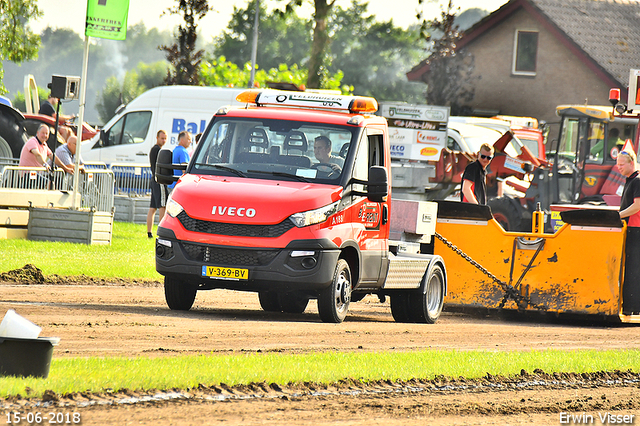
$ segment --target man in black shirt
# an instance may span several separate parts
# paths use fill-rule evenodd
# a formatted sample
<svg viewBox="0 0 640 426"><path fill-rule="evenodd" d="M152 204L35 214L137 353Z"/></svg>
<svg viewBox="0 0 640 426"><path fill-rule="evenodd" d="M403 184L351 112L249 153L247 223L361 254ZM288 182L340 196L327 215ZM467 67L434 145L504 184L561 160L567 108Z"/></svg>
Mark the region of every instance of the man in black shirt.
<svg viewBox="0 0 640 426"><path fill-rule="evenodd" d="M626 179L620 205L620 217L627 222L627 230L625 250L625 267L622 294L622 307L624 315L640 314L640 289L638 285L640 278L640 243L640 179L637 169L637 159L632 147L626 145L618 155L616 160L618 170Z"/></svg>
<svg viewBox="0 0 640 426"><path fill-rule="evenodd" d="M55 118L56 112L56 107L60 99L54 97L50 94L47 99L47 100L42 103L40 109L38 113L43 115L47 115ZM75 119L75 115L69 115L59 114L58 120L62 122L70 120Z"/></svg>
<svg viewBox="0 0 640 426"><path fill-rule="evenodd" d="M150 164L152 174L151 183L151 194L150 207L147 216L147 229L149 238L153 238L152 229L154 221L155 212L158 210L159 216L158 224L164 216L167 197L167 193L165 185L161 185L155 181L155 172L158 153L166 142L167 138L167 133L163 130L159 130L156 137L157 139L156 143L151 149L149 154Z"/></svg>
<svg viewBox="0 0 640 426"><path fill-rule="evenodd" d="M493 157L493 148L488 144L485 143L481 145L477 160L467 165L463 174L462 179L461 201L477 204L486 204L486 169Z"/></svg>

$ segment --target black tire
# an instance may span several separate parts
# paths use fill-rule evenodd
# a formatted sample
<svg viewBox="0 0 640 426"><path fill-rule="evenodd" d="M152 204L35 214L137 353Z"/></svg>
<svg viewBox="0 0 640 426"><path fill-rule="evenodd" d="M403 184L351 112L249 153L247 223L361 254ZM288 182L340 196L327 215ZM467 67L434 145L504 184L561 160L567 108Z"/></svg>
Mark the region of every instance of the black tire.
<svg viewBox="0 0 640 426"><path fill-rule="evenodd" d="M505 231L526 231L523 227L522 213L523 208L517 204L517 202L507 197L500 197L496 198L493 198L488 201L488 204L495 220L502 226Z"/></svg>
<svg viewBox="0 0 640 426"><path fill-rule="evenodd" d="M309 297L297 292L293 292L289 293L281 293L278 295L280 307L283 312L288 313L299 314L304 312L307 306L309 301Z"/></svg>
<svg viewBox="0 0 640 426"><path fill-rule="evenodd" d="M423 278L423 282L420 291L414 292L409 297L410 314L412 322L432 324L437 321L442 311L445 291L445 279L443 271L439 265L435 265Z"/></svg>
<svg viewBox="0 0 640 426"><path fill-rule="evenodd" d="M412 322L411 320L409 302L409 292L401 292L395 293L390 296L390 302L391 312L393 317L395 321L401 323L405 323Z"/></svg>
<svg viewBox="0 0 640 426"><path fill-rule="evenodd" d="M0 113L0 142L3 146L0 152L5 154L10 151L13 154L9 157L15 158L19 158L22 148L27 140L27 136L22 125L16 121L13 117L6 115Z"/></svg>
<svg viewBox="0 0 640 426"><path fill-rule="evenodd" d="M282 310L280 304L280 300L276 292L266 291L262 291L258 293L258 295L260 304L262 308L265 312L281 312Z"/></svg>
<svg viewBox="0 0 640 426"><path fill-rule="evenodd" d="M351 298L352 285L350 268L347 262L343 259L339 259L335 269L331 285L321 292L318 297L318 309L321 320L327 323L339 323L343 322L347 314Z"/></svg>
<svg viewBox="0 0 640 426"><path fill-rule="evenodd" d="M197 286L191 284L184 280L171 276L165 276L164 281L165 298L168 306L171 310L183 310L188 311L194 303L197 291Z"/></svg>

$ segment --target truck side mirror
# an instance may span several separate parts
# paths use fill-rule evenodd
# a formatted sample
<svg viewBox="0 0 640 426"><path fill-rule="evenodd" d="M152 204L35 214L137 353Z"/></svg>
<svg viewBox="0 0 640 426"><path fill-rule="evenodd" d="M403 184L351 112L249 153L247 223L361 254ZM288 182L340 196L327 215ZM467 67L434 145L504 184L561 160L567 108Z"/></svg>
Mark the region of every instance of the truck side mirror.
<svg viewBox="0 0 640 426"><path fill-rule="evenodd" d="M165 149L161 149L158 153L155 170L155 175L156 181L160 184L165 185L169 185L178 180L178 176L174 176L173 173L175 167L172 163L172 151Z"/></svg>
<svg viewBox="0 0 640 426"><path fill-rule="evenodd" d="M388 177L386 168L379 166L371 166L369 169L369 174L367 194L368 199L374 202L383 202L384 198L388 196Z"/></svg>

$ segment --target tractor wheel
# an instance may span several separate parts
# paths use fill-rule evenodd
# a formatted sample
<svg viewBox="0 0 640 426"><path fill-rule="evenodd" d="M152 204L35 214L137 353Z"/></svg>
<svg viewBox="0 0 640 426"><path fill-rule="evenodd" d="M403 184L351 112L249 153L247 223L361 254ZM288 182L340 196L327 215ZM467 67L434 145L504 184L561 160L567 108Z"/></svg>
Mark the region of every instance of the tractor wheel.
<svg viewBox="0 0 640 426"><path fill-rule="evenodd" d="M27 141L27 137L23 127L11 116L0 114L0 157L9 158L19 158L22 148Z"/></svg>
<svg viewBox="0 0 640 426"><path fill-rule="evenodd" d="M516 201L506 197L491 198L488 203L494 218L502 227L506 231L523 231L522 224L522 207L518 206Z"/></svg>
<svg viewBox="0 0 640 426"><path fill-rule="evenodd" d="M172 276L165 276L164 281L165 298L168 306L171 310L183 310L188 311L194 303L198 287L186 281Z"/></svg>
<svg viewBox="0 0 640 426"><path fill-rule="evenodd" d="M330 286L321 292L318 296L318 309L321 320L328 323L341 323L346 317L351 299L352 286L350 269L348 263L343 259L339 259L336 267L332 281Z"/></svg>

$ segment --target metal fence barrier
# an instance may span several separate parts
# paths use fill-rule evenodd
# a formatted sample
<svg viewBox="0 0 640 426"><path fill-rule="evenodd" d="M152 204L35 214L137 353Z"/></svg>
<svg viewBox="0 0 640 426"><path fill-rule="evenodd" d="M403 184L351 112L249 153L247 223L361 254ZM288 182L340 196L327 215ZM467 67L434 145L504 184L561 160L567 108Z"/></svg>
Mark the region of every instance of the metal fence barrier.
<svg viewBox="0 0 640 426"><path fill-rule="evenodd" d="M6 166L18 166L19 162L19 159L13 158L4 157L0 157L0 174Z"/></svg>
<svg viewBox="0 0 640 426"><path fill-rule="evenodd" d="M0 182L0 187L33 190L45 190L72 191L73 176L59 169L49 172L44 168L36 168L13 166L6 166L2 172ZM103 212L112 212L114 204L114 193L115 179L112 170L88 170L79 176L79 187L78 191L81 195L81 207Z"/></svg>
<svg viewBox="0 0 640 426"><path fill-rule="evenodd" d="M152 178L152 173L149 165L137 164L119 164L115 163L110 166L110 170L113 171L115 178L115 193L118 195L127 195L131 197L143 197L151 195L150 183Z"/></svg>

